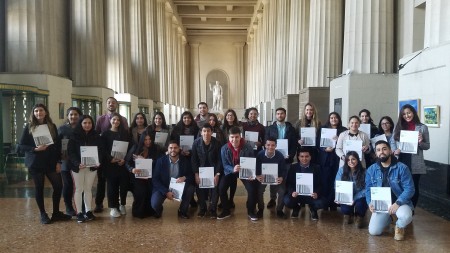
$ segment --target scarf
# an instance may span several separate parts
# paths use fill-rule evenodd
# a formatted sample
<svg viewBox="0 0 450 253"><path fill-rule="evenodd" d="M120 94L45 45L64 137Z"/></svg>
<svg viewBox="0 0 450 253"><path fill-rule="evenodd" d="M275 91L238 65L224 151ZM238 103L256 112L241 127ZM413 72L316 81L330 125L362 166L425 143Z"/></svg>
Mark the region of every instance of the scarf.
<svg viewBox="0 0 450 253"><path fill-rule="evenodd" d="M408 122L406 122L406 126L407 128L406 130L414 131L415 129L415 123L412 121Z"/></svg>
<svg viewBox="0 0 450 253"><path fill-rule="evenodd" d="M240 163L240 159L239 154L245 142L243 138L240 139L239 147L236 149L232 146L231 142L228 142L227 144L229 148L232 152L232 157L233 165L238 165Z"/></svg>

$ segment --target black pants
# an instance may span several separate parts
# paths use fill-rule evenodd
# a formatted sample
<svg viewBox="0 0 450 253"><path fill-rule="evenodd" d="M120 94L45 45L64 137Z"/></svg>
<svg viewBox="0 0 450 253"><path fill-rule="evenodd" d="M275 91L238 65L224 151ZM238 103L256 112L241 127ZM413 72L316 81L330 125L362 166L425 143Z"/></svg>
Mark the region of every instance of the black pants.
<svg viewBox="0 0 450 253"><path fill-rule="evenodd" d="M38 206L41 213L46 213L44 202L44 189L45 175L49 180L53 189L52 197L53 203L53 213L59 212L59 205L62 193L62 188L63 186L62 181L61 174L54 171L52 172L34 172L37 170L33 169L33 173L31 173L35 186L35 198Z"/></svg>
<svg viewBox="0 0 450 253"><path fill-rule="evenodd" d="M199 188L197 185L196 190L198 199L198 203L200 208L200 210L207 210L207 200L209 199L211 203L209 209L209 211L214 212L217 210L218 194L218 187L212 188Z"/></svg>
<svg viewBox="0 0 450 253"><path fill-rule="evenodd" d="M106 178L103 172L104 169L100 168L97 171L97 188L96 192L95 201L96 206L99 206L103 207L103 202L105 197L106 183Z"/></svg>
<svg viewBox="0 0 450 253"><path fill-rule="evenodd" d="M72 203L74 191L73 185L73 181L72 176L70 171L61 171L61 175L63 183L63 187L62 192L63 197L66 208L67 211L75 209L73 207L73 201Z"/></svg>
<svg viewBox="0 0 450 253"><path fill-rule="evenodd" d="M119 196L120 198L120 205L126 205L126 199L129 187L129 172L123 167L118 168L113 168L119 170L113 173L107 173L107 179L106 179L108 186L107 190L108 198L108 208L119 208Z"/></svg>
<svg viewBox="0 0 450 253"><path fill-rule="evenodd" d="M412 175L415 189L415 192L411 200L412 200L413 205L415 208L418 202L419 196L419 183L421 174L414 174Z"/></svg>
<svg viewBox="0 0 450 253"><path fill-rule="evenodd" d="M231 173L221 178L219 185L219 192L222 204L223 211L230 212L231 204L228 198L227 192L231 185L237 183L238 173ZM254 180L250 181L251 180L241 180L245 187L248 195L246 204L248 213L254 213L256 206L257 201L258 181Z"/></svg>
<svg viewBox="0 0 450 253"><path fill-rule="evenodd" d="M151 207L152 183L152 179L138 179L132 178L133 186L133 194L134 200L132 206L132 213L133 217L143 218L147 217L152 216L154 212Z"/></svg>

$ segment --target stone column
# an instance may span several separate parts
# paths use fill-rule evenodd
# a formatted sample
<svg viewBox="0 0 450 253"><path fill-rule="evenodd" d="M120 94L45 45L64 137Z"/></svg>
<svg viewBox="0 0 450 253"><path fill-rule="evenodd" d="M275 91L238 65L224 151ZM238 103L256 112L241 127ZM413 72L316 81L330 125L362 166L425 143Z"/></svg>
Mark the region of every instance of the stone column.
<svg viewBox="0 0 450 253"><path fill-rule="evenodd" d="M288 60L287 69L287 94L298 94L299 90L306 87L308 54L309 26L310 4L310 0L301 1L293 0L290 7L289 40Z"/></svg>
<svg viewBox="0 0 450 253"><path fill-rule="evenodd" d="M189 109L190 108L196 108L196 106L198 102L201 98L200 89L201 85L200 80L200 43L198 42L196 43L190 43L190 69L191 67L190 74L191 72L190 81L190 99L191 97Z"/></svg>
<svg viewBox="0 0 450 253"><path fill-rule="evenodd" d="M246 96L246 102L244 106L246 108L250 107L250 105L254 104L254 93L255 95L253 76L253 67L254 63L253 59L254 55L254 44L253 40L254 36L254 31L251 31L248 37L248 39L246 43L247 45L247 65Z"/></svg>
<svg viewBox="0 0 450 253"><path fill-rule="evenodd" d="M276 26L276 30L274 36L276 44L276 47L274 52L275 64L274 68L272 70L274 73L274 84L273 82L275 98L278 99L287 93L286 80L287 71L288 49L289 36L294 34L289 34L289 26L290 14L289 10L291 1L276 1L276 12L272 15L275 15Z"/></svg>
<svg viewBox="0 0 450 253"><path fill-rule="evenodd" d="M137 94L137 89L134 87L131 72L131 58L129 25L129 21L128 17L129 13L129 8L128 1L124 0L105 0L105 11L106 19L105 30L106 38L105 42L106 46L107 78L108 87L119 93L128 93Z"/></svg>
<svg viewBox="0 0 450 253"><path fill-rule="evenodd" d="M103 0L97 0L93 1L85 0L80 1L71 1L71 16L70 14L71 22L71 55L70 59L71 65L71 77L73 82L73 86L106 87L106 77L104 29L104 23Z"/></svg>
<svg viewBox="0 0 450 253"><path fill-rule="evenodd" d="M144 0L129 0L130 8L130 29L131 51L131 71L133 79L133 83L137 90L136 94L139 98L143 98L147 99L150 98L150 91L148 69L147 58L146 29L146 25L144 11L145 11Z"/></svg>
<svg viewBox="0 0 450 253"><path fill-rule="evenodd" d="M308 58L307 87L328 87L329 83L327 77L334 77L341 74L342 66L342 54L343 14L344 0L317 0L311 1L310 10L309 43Z"/></svg>
<svg viewBox="0 0 450 253"><path fill-rule="evenodd" d="M157 31L158 27L157 20L157 1L145 1L145 12L146 26L145 33L146 39L145 39L147 51L147 62L148 83L150 95L149 98L155 101L161 101L160 92L160 88L159 77L160 73L159 70L158 47L158 36Z"/></svg>
<svg viewBox="0 0 450 253"><path fill-rule="evenodd" d="M167 75L166 92L167 90L166 97L166 101L171 104L173 105L174 95L173 82L174 84L173 75L174 71L173 48L173 26L172 22L173 12L169 4L166 1L166 13L165 11L166 17L166 28L165 26L166 32L166 40L167 44L165 45L167 48L166 54L167 60Z"/></svg>
<svg viewBox="0 0 450 253"><path fill-rule="evenodd" d="M5 72L28 73L42 73L59 76L68 77L69 66L68 27L68 18L69 14L68 7L69 2L65 1L48 1L31 0L27 1L6 1L5 8L6 40L5 47L6 63Z"/></svg>
<svg viewBox="0 0 450 253"><path fill-rule="evenodd" d="M264 8L262 20L262 41L265 45L262 47L263 57L264 61L262 62L263 68L263 73L262 71L264 77L263 82L265 88L264 91L264 101L269 101L273 98L274 90L274 78L275 56L275 27L276 5L275 1L262 0L263 5L264 3Z"/></svg>
<svg viewBox="0 0 450 253"><path fill-rule="evenodd" d="M228 94L233 94L232 96L228 96L228 100L226 104L223 100L223 105L228 107L239 108L244 108L245 104L245 100L244 69L244 47L245 43L233 43L235 50L235 60L236 58L235 66L236 78L233 84L228 85L229 89Z"/></svg>
<svg viewBox="0 0 450 253"><path fill-rule="evenodd" d="M165 4L166 0L158 0L157 5L157 21L158 47L159 74L159 79L160 101L163 102L167 102L167 53L166 48L167 50L166 26L166 15Z"/></svg>
<svg viewBox="0 0 450 253"><path fill-rule="evenodd" d="M394 38L393 34L394 28L394 2L390 0L364 1L357 0L346 0L345 5L344 51L342 73L344 73L348 70L357 73L392 73L395 71L394 66Z"/></svg>
<svg viewBox="0 0 450 253"><path fill-rule="evenodd" d="M429 47L438 45L450 41L450 5L450 1L444 0L434 0L432 1L426 1L426 7L425 34L424 47Z"/></svg>
<svg viewBox="0 0 450 253"><path fill-rule="evenodd" d="M181 75L180 80L181 78L181 84L180 84L182 88L181 93L181 102L180 106L188 108L187 107L189 106L188 101L189 96L188 91L189 91L188 87L187 76L188 71L187 70L187 61L186 52L187 42L186 37L182 34L181 41L181 48L180 55L181 61L180 59L181 65Z"/></svg>

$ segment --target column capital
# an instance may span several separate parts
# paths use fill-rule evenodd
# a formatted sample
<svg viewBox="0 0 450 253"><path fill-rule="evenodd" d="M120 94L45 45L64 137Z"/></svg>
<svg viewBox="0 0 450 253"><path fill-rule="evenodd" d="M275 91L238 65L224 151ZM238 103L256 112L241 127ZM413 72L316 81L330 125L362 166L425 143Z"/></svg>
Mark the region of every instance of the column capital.
<svg viewBox="0 0 450 253"><path fill-rule="evenodd" d="M198 47L202 44L199 42L191 42L188 44L192 47Z"/></svg>
<svg viewBox="0 0 450 253"><path fill-rule="evenodd" d="M234 41L233 46L238 47L243 47L245 44L245 42L235 42Z"/></svg>

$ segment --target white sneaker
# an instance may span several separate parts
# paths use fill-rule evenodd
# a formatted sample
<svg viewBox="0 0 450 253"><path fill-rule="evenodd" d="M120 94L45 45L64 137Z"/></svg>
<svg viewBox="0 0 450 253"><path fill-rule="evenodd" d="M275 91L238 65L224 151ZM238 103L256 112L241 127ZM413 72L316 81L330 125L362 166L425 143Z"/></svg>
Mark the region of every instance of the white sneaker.
<svg viewBox="0 0 450 253"><path fill-rule="evenodd" d="M116 217L116 218L121 216L121 214L117 208L111 208L110 215L110 216L115 217Z"/></svg>
<svg viewBox="0 0 450 253"><path fill-rule="evenodd" d="M120 209L119 207L120 213L122 215L126 215L126 207L124 205L120 205Z"/></svg>

